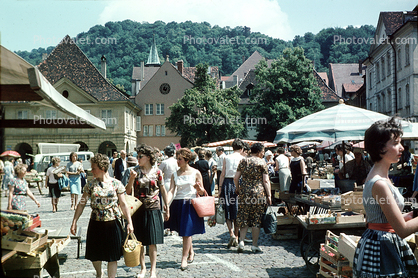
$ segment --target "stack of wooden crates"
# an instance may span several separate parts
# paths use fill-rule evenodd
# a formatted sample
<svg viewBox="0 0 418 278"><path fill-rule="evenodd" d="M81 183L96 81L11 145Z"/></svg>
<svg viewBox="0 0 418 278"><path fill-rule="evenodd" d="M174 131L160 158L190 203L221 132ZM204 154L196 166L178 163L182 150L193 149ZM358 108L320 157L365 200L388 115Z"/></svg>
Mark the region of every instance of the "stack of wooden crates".
<svg viewBox="0 0 418 278"><path fill-rule="evenodd" d="M331 231L327 231L325 238L325 243L320 245L320 258L319 262L320 268L319 273L324 277L340 277L345 278L352 277L352 269L348 260L338 250L338 246L339 236L335 235Z"/></svg>

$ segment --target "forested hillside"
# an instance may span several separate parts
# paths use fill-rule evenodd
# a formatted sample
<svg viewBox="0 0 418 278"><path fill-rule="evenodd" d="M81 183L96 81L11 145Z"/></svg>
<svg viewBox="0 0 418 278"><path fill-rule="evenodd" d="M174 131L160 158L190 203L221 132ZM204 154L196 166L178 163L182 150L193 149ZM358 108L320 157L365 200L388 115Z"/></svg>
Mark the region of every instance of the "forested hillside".
<svg viewBox="0 0 418 278"><path fill-rule="evenodd" d="M326 71L329 63L355 63L367 57L370 45L358 41L365 42L374 35L375 27L369 25L365 25L358 28L351 26L344 28L329 28L321 30L318 34L308 33L295 37L292 42L272 38L258 32L251 32L250 27L227 27L211 26L208 22L198 23L187 21L182 23L158 21L154 23L141 23L128 20L120 22L109 22L104 25L96 25L87 32L79 33L75 39L78 45L97 68L100 68L100 59L103 54L107 57L108 78L113 79L114 84L123 85L127 93L130 95L132 70L133 66L139 66L142 60L146 63L154 35L155 37L160 58L163 63L167 54L172 63L182 58L186 66L195 66L199 63L207 63L211 66L219 66L222 75L230 75L242 64L243 60L247 58L257 49L264 57L272 59L278 57L286 47L303 47L307 58L314 61L317 71ZM56 46L51 46L46 49L42 48L34 49L30 52L26 51L17 51L16 53L32 64L37 66L41 61L43 53L50 53Z"/></svg>

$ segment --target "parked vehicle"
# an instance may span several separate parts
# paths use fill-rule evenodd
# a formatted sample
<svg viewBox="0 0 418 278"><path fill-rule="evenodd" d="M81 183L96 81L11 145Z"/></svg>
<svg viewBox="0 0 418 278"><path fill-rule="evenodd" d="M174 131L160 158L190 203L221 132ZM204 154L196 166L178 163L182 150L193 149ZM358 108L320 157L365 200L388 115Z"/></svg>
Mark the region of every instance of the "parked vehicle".
<svg viewBox="0 0 418 278"><path fill-rule="evenodd" d="M66 166L70 161L70 152L64 152L62 153L61 153L38 154L34 156L34 169L36 169L38 173L46 171L50 162L53 157L59 157L61 161L60 166ZM90 158L94 156L93 152L86 151L88 152L76 152L78 156L78 158L82 160L82 163L84 170L89 170L91 169Z"/></svg>
<svg viewBox="0 0 418 278"><path fill-rule="evenodd" d="M38 149L40 154L44 154L73 152L78 152L80 148L80 144L71 144L51 143L38 143Z"/></svg>

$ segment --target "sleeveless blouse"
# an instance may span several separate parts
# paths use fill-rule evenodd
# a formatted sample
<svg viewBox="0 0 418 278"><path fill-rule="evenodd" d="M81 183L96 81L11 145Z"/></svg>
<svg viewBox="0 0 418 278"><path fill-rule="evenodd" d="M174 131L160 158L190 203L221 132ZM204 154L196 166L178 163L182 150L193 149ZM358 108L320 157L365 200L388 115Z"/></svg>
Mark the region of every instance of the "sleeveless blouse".
<svg viewBox="0 0 418 278"><path fill-rule="evenodd" d="M196 182L196 178L197 170L194 170L192 174L190 175L184 175L178 176L176 171L173 175L174 177L174 181L177 187L177 192L174 198L174 200L190 199L196 198L196 194L197 192L195 188L194 189L194 185Z"/></svg>
<svg viewBox="0 0 418 278"><path fill-rule="evenodd" d="M403 211L404 205L404 199L397 188L392 185L384 178L376 176L366 182L364 186L363 193L363 204L366 212L367 218L367 222L372 223L389 223L381 208L378 201L373 197L372 190L373 186L377 180L385 180L386 184L390 189L400 211ZM383 201L388 201L386 200L380 200Z"/></svg>

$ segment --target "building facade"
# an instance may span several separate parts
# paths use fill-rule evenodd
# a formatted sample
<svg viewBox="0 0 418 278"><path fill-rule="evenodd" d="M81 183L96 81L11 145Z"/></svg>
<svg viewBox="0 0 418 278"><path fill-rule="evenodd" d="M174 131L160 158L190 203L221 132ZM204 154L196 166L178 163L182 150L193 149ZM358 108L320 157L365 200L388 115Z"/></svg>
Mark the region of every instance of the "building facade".
<svg viewBox="0 0 418 278"><path fill-rule="evenodd" d="M418 8L416 7L413 11L407 12L381 12L379 18L373 44L370 49L369 56L364 62L367 66L366 75L366 100L368 109L390 115L398 114L400 117L418 120L418 45L417 20Z"/></svg>
<svg viewBox="0 0 418 278"><path fill-rule="evenodd" d="M69 100L89 113L103 120L106 125L106 130L92 129L83 129L29 128L25 129L17 128L9 128L5 130L5 143L6 149L13 149L32 154L38 154L37 143L77 143L81 145L81 150L86 150L103 153L109 155L115 150L125 150L129 152L133 152L137 142L136 133L138 115L141 109L124 94L106 80L105 76L94 66L77 45L67 35L62 41L38 67L43 76L53 85L56 90ZM47 123L53 123L74 120L54 107L35 102L12 102L2 104L5 108L5 117L9 119L33 119L33 121L43 120Z"/></svg>

